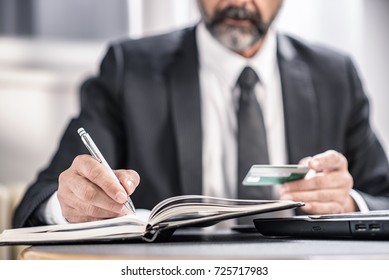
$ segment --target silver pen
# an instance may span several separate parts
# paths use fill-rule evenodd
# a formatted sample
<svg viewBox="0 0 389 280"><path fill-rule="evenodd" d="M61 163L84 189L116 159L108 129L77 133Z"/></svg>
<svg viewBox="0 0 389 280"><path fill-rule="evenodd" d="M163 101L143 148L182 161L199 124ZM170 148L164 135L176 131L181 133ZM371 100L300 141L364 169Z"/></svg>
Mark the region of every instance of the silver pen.
<svg viewBox="0 0 389 280"><path fill-rule="evenodd" d="M77 132L80 136L84 144L92 156L104 166L109 172L113 178L114 178L120 183L118 179L111 168L110 167L108 163L103 156L90 136L84 129L85 128L79 128ZM128 210L133 211L131 212L135 213L135 208L133 203L129 195L128 196L128 200L124 204Z"/></svg>

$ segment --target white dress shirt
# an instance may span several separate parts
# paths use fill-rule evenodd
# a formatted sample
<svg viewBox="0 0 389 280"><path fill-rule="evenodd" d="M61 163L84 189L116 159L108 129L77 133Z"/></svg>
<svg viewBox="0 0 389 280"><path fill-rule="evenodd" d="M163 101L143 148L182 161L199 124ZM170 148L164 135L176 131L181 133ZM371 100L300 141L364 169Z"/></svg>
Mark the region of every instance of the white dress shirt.
<svg viewBox="0 0 389 280"><path fill-rule="evenodd" d="M248 59L222 46L208 31L202 22L197 29L197 38L200 68L199 72L200 78L203 142L203 194L213 196L232 198L236 197L237 191L236 187L237 177L237 114L240 92L236 85L238 78L245 67L250 66L255 70L261 81L255 88L256 97L262 108L267 135L269 158L270 164L286 164L286 151L283 106L280 77L277 60L276 36L274 32L270 30L260 51L253 57ZM279 195L276 191L274 199Z"/></svg>
<svg viewBox="0 0 389 280"><path fill-rule="evenodd" d="M284 115L281 83L277 57L277 42L275 32L270 28L261 50L254 57L247 59L224 47L209 33L204 24L200 23L196 31L200 67L199 71L201 98L201 113L203 138L202 142L203 152L202 156L203 190L203 195L231 198L235 198L237 193L237 114L239 95L239 91L236 85L237 80L242 71L248 65L255 70L261 81L256 87L255 91L257 99L262 109L267 135L267 139L270 164L285 164L287 160L287 153L284 123ZM38 215L48 224L59 224L68 222L63 218L56 191L45 204L40 207ZM350 194L356 202L362 212L368 211L368 207L362 197L356 191L351 190ZM279 199L279 186L274 186L273 199Z"/></svg>

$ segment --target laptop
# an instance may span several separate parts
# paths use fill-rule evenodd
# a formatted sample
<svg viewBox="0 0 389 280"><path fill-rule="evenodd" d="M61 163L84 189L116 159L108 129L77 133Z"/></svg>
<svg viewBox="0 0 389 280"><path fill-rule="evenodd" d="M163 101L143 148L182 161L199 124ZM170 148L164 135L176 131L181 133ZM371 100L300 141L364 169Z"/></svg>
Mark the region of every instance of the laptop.
<svg viewBox="0 0 389 280"><path fill-rule="evenodd" d="M280 237L315 238L333 238L378 239L389 239L389 211L371 211L367 213L358 213L319 215L297 216L285 218L258 218L253 221L256 229L260 233L265 236Z"/></svg>

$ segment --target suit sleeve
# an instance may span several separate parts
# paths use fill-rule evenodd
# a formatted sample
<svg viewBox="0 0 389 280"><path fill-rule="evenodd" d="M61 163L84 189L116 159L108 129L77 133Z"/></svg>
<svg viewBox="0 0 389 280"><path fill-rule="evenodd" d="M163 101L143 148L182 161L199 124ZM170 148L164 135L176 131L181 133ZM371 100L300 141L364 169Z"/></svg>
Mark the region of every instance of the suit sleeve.
<svg viewBox="0 0 389 280"><path fill-rule="evenodd" d="M41 225L42 221L35 215L40 205L48 199L58 188L58 178L60 174L70 166L77 155L88 153L77 132L78 128L84 127L92 137L112 167L120 166L125 154L122 150L126 146L122 144L123 138L121 113L123 109L120 105L123 70L122 50L120 45L113 45L109 49L101 64L99 75L86 81L81 87L80 94L81 107L79 116L71 120L63 135L57 150L48 166L38 174L36 181L29 187L24 197L15 212L13 220L13 227L20 227Z"/></svg>
<svg viewBox="0 0 389 280"><path fill-rule="evenodd" d="M386 154L377 137L373 131L369 121L369 103L356 70L351 60L348 60L349 77L352 95L351 113L348 122L348 128L346 134L346 154L349 164L349 169L354 181L354 189L360 193L366 202L370 210L376 210L389 209L389 168L388 161Z"/></svg>

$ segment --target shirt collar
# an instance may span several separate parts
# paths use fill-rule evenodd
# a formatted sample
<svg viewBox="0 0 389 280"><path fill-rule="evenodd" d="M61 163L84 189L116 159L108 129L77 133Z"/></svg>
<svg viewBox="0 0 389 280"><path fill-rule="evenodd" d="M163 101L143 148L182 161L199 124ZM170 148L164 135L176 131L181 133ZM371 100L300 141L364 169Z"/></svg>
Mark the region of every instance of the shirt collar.
<svg viewBox="0 0 389 280"><path fill-rule="evenodd" d="M249 66L255 70L260 78L262 85L265 86L270 83L274 76L274 70L277 65L277 45L275 32L270 28L267 34L263 45L260 51L250 58L245 58L225 47L212 36L206 28L204 23L202 21L196 30L200 63L200 67L208 68L215 71L225 83L229 85L231 89L235 88L237 80L244 67Z"/></svg>

